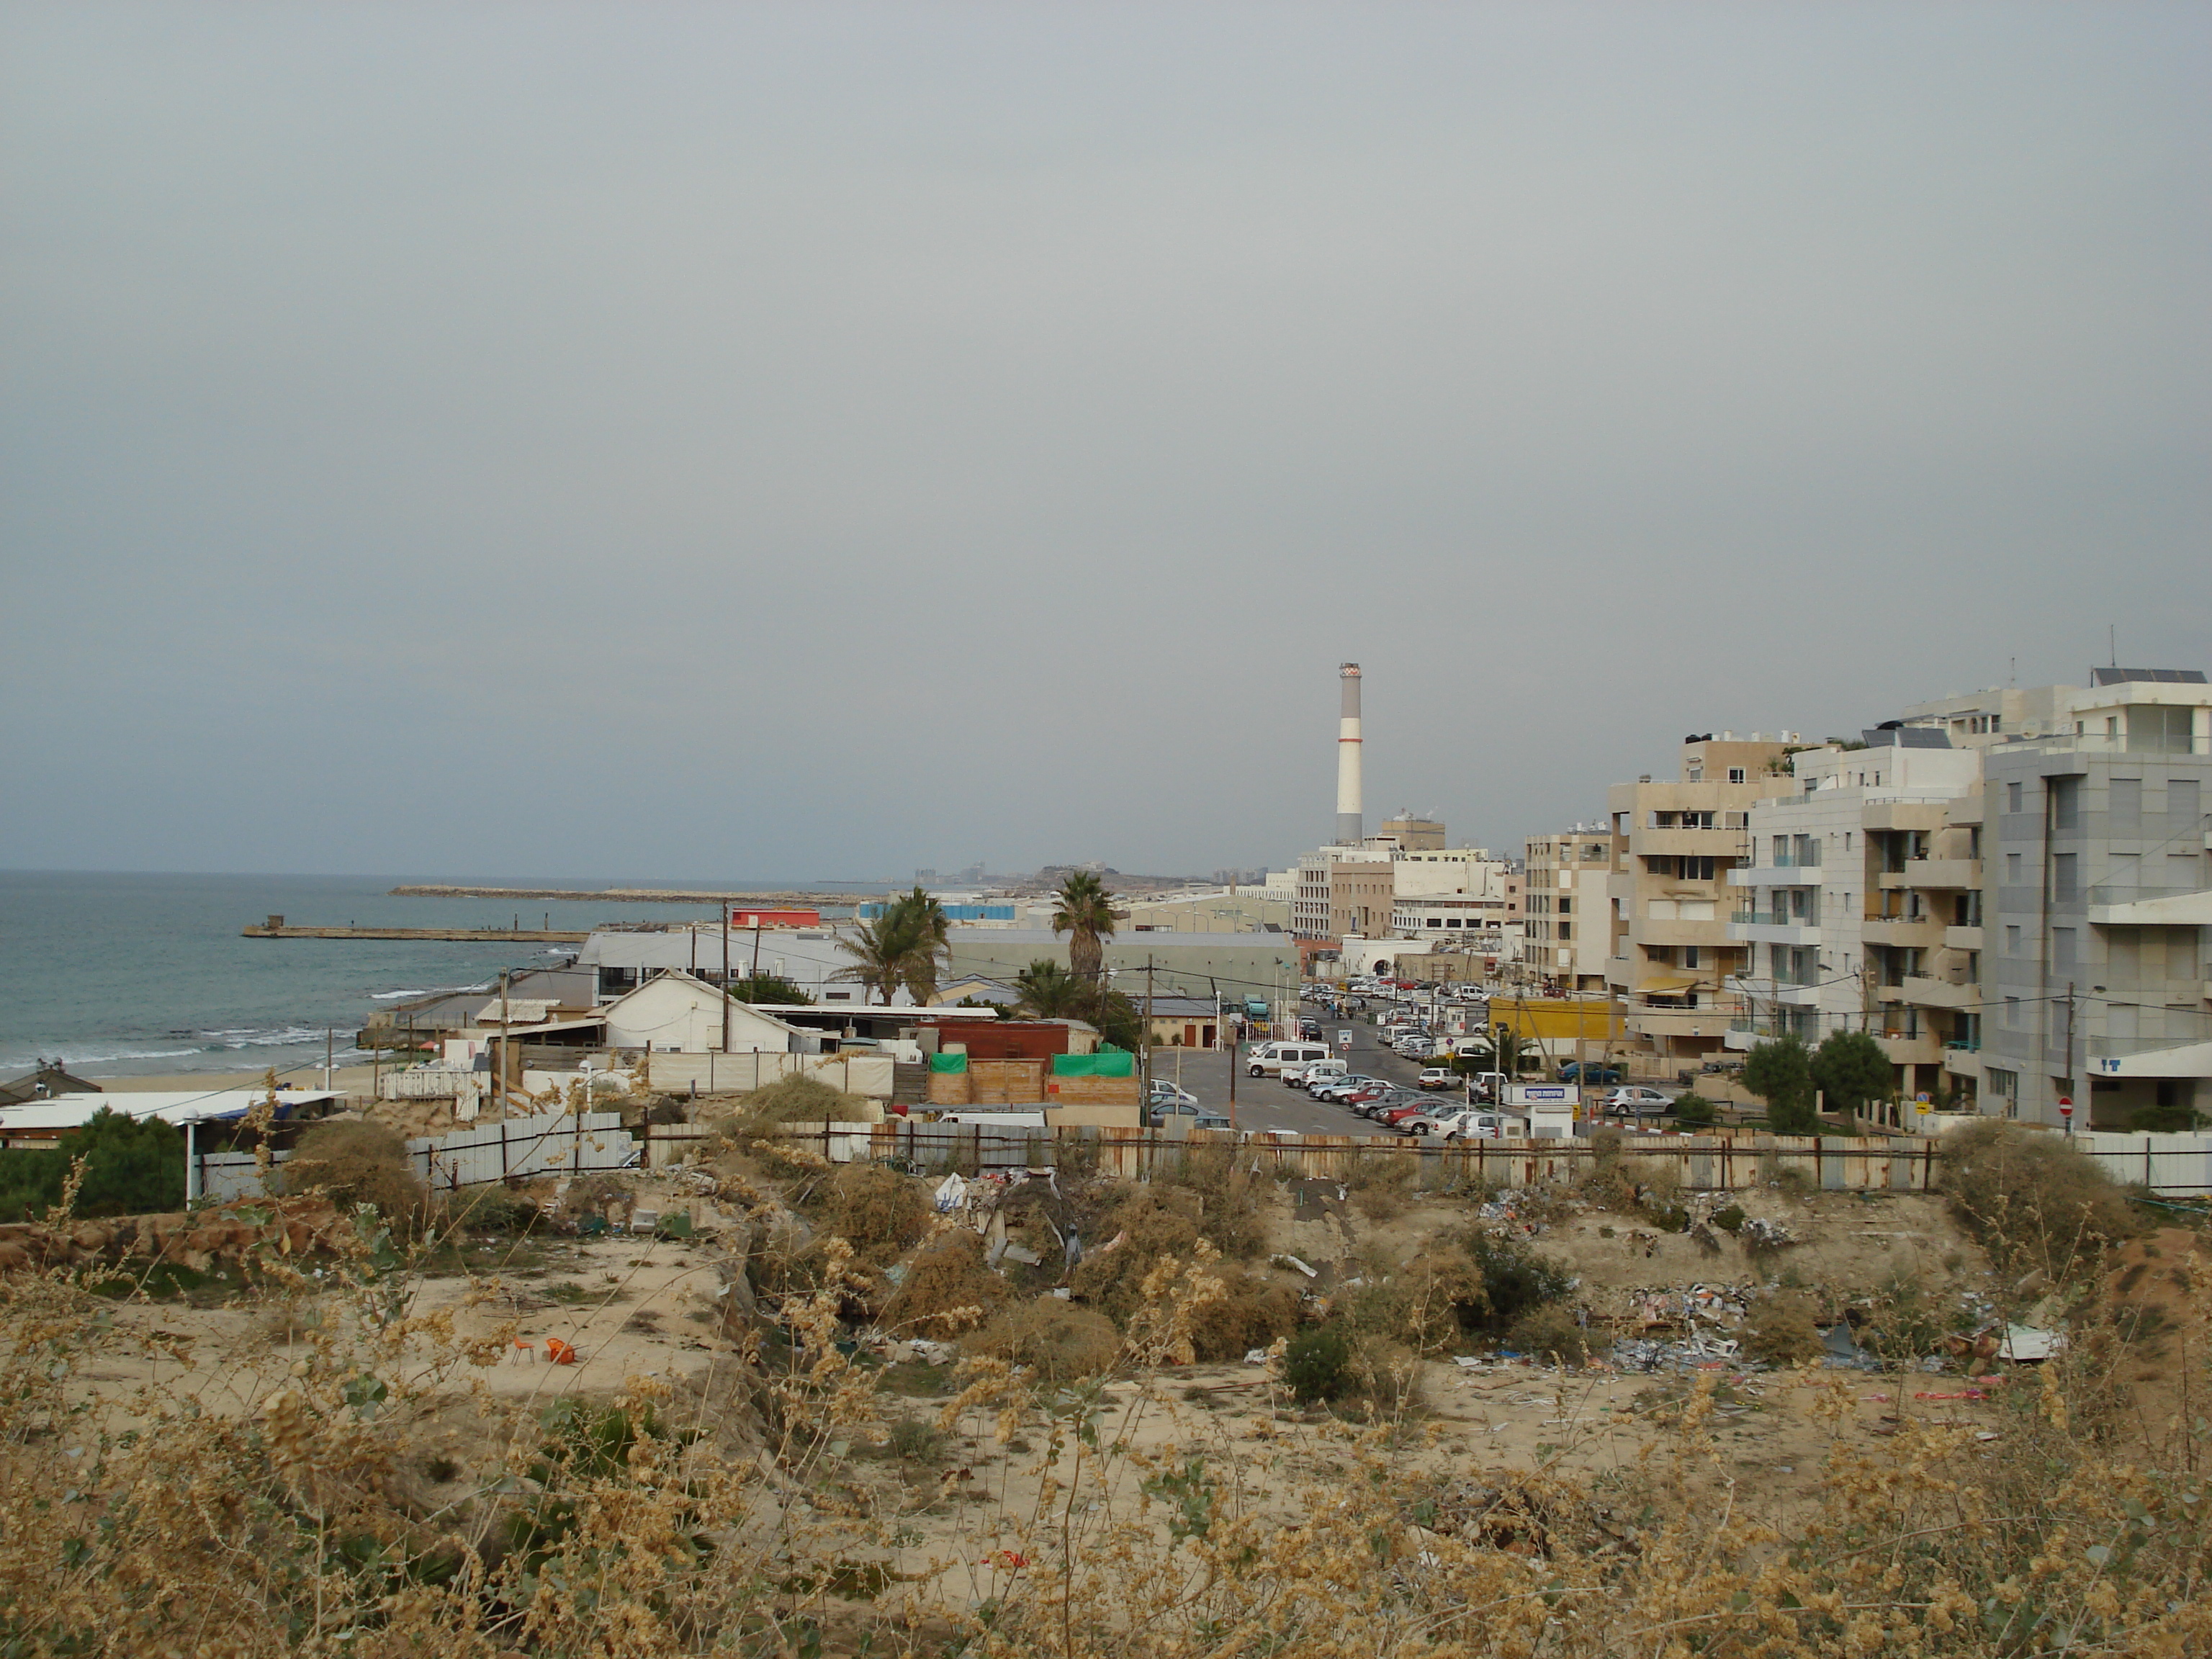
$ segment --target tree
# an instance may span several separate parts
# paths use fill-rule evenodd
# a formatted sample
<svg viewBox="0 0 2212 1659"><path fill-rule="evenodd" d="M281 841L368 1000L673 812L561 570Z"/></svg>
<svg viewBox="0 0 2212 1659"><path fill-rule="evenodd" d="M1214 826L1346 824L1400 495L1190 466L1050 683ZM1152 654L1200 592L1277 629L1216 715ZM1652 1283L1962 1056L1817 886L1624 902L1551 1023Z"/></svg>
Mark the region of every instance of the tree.
<svg viewBox="0 0 2212 1659"><path fill-rule="evenodd" d="M1871 1101L1889 1099L1896 1091L1896 1075L1893 1066L1874 1037L1863 1031L1837 1031L1826 1037L1808 1060L1812 1084L1823 1093L1827 1110L1849 1116Z"/></svg>
<svg viewBox="0 0 2212 1659"><path fill-rule="evenodd" d="M1055 896L1056 902L1052 925L1053 933L1068 933L1071 970L1079 978L1096 985L1103 970L1103 940L1115 933L1116 920L1111 906L1112 896L1095 873L1075 871L1066 878Z"/></svg>
<svg viewBox="0 0 2212 1659"><path fill-rule="evenodd" d="M1492 1057L1495 1061L1494 1068L1510 1080L1519 1076L1534 1046L1511 1026L1501 1024L1492 1027Z"/></svg>
<svg viewBox="0 0 2212 1659"><path fill-rule="evenodd" d="M1809 1054L1802 1040L1793 1034L1758 1043L1749 1053L1742 1073L1745 1087L1767 1103L1769 1124L1779 1133L1809 1133L1818 1132Z"/></svg>
<svg viewBox="0 0 2212 1659"><path fill-rule="evenodd" d="M1023 1014L1042 1018L1083 1018L1089 988L1073 974L1054 961L1041 958L1017 974L1013 984L1018 994L1017 1008Z"/></svg>
<svg viewBox="0 0 2212 1659"><path fill-rule="evenodd" d="M772 974L754 974L743 978L732 980L727 988L730 995L738 1001L751 1005L802 1006L812 1004L813 998L796 983L785 977Z"/></svg>
<svg viewBox="0 0 2212 1659"><path fill-rule="evenodd" d="M72 1164L82 1158L86 1167L72 1213L88 1218L175 1211L185 1206L185 1148L183 1132L158 1118L138 1119L103 1107L55 1150L0 1152L0 1221L21 1220L50 1209L60 1200Z"/></svg>
<svg viewBox="0 0 2212 1659"><path fill-rule="evenodd" d="M949 919L940 902L917 883L911 892L897 902L905 908L907 924L914 942L901 977L916 1005L927 1006L936 995L939 967L949 951Z"/></svg>
<svg viewBox="0 0 2212 1659"><path fill-rule="evenodd" d="M897 989L907 989L917 1005L926 1005L935 994L939 969L947 948L950 924L939 902L918 885L911 893L887 901L873 917L862 921L852 939L840 940L838 948L854 960L832 977L857 982L888 1005Z"/></svg>

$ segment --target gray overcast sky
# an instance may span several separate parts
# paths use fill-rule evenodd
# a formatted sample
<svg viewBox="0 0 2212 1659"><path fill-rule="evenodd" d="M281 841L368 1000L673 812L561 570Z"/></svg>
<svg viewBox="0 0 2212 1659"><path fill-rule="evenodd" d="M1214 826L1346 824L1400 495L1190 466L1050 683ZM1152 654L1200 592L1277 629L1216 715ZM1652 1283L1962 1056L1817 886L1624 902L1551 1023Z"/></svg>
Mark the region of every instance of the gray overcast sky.
<svg viewBox="0 0 2212 1659"><path fill-rule="evenodd" d="M2212 13L2200 6L777 6L306 5L10 6L0 12L0 863L9 866L821 878L1101 858L1123 869L1202 871L1286 858L1331 828L1337 662L1366 665L1370 819L1402 802L1498 847L1601 809L1607 781L1670 768L1688 730L1855 730L1914 698L2003 681L2079 680L2115 622L2125 660L2212 667L2207 198Z"/></svg>

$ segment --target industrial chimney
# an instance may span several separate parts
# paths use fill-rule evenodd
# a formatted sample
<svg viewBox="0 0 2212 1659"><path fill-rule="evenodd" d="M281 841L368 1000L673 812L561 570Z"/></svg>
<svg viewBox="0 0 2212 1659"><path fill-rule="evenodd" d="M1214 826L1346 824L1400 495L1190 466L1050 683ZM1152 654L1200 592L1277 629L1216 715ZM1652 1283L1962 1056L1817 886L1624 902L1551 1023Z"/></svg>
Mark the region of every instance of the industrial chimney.
<svg viewBox="0 0 2212 1659"><path fill-rule="evenodd" d="M1363 839L1361 671L1357 663L1346 663L1340 665L1341 706L1338 757L1337 806L1335 839L1338 845L1358 846Z"/></svg>

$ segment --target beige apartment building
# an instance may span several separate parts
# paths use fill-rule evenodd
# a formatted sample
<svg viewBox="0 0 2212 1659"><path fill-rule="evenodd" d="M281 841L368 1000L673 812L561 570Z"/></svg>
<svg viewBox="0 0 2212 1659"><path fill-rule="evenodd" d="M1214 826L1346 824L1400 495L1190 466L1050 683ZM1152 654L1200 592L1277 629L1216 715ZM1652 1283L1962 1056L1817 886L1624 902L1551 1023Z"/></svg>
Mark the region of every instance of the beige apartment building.
<svg viewBox="0 0 2212 1659"><path fill-rule="evenodd" d="M1417 817L1401 809L1401 814L1381 823L1375 835L1367 838L1370 843L1384 842L1407 852L1441 850L1446 847L1447 826L1441 821Z"/></svg>
<svg viewBox="0 0 2212 1659"><path fill-rule="evenodd" d="M1518 959L1530 981L1555 983L1567 989L1604 992L1613 943L1608 880L1619 860L1618 840L1608 823L1577 824L1561 835L1530 839L1525 844L1525 931Z"/></svg>
<svg viewBox="0 0 2212 1659"><path fill-rule="evenodd" d="M1796 733L1723 733L1687 737L1681 744L1679 777L1613 786L1607 796L1616 865L1607 883L1607 925L1611 942L1605 980L1624 1002L1623 1029L1637 1046L1666 1058L1695 1058L1721 1049L1736 1007L1726 981L1744 970L1748 946L1730 939L1730 871L1750 860L1749 815L1755 802L1794 788L1786 757L1797 742Z"/></svg>

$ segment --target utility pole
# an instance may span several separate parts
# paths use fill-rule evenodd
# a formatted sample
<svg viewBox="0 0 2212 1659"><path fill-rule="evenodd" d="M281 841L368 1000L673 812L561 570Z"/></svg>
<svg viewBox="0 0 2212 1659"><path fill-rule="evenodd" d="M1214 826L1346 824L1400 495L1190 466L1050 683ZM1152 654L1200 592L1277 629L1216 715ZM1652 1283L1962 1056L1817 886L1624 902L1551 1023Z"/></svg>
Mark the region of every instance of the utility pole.
<svg viewBox="0 0 2212 1659"><path fill-rule="evenodd" d="M1149 1109L1152 1074L1153 959L1148 952L1146 968L1146 981L1140 1042L1143 1062L1144 1096Z"/></svg>
<svg viewBox="0 0 2212 1659"><path fill-rule="evenodd" d="M2075 1020L2075 981L2069 981L2065 1000L2065 1026L2064 1094L2061 1101L2068 1109L2063 1114L2066 1134L2073 1134L2073 1115L2071 1105L2074 1091L2074 1064Z"/></svg>
<svg viewBox="0 0 2212 1659"><path fill-rule="evenodd" d="M731 994L729 988L730 967L729 913L727 905L726 902L720 907L721 914L721 988L723 994L722 1013L722 1050L726 1054L729 1052L731 1032Z"/></svg>
<svg viewBox="0 0 2212 1659"><path fill-rule="evenodd" d="M510 970L502 970L501 975L501 1030L496 1047L496 1065L494 1075L495 1096L501 1098L503 1112L507 1067L512 1060L508 1030L510 1013L508 1001Z"/></svg>
<svg viewBox="0 0 2212 1659"><path fill-rule="evenodd" d="M1219 1018L1218 1027L1229 1060L1228 1115L1232 1134L1237 1131L1237 1082L1239 1066L1239 1042L1224 1014Z"/></svg>

